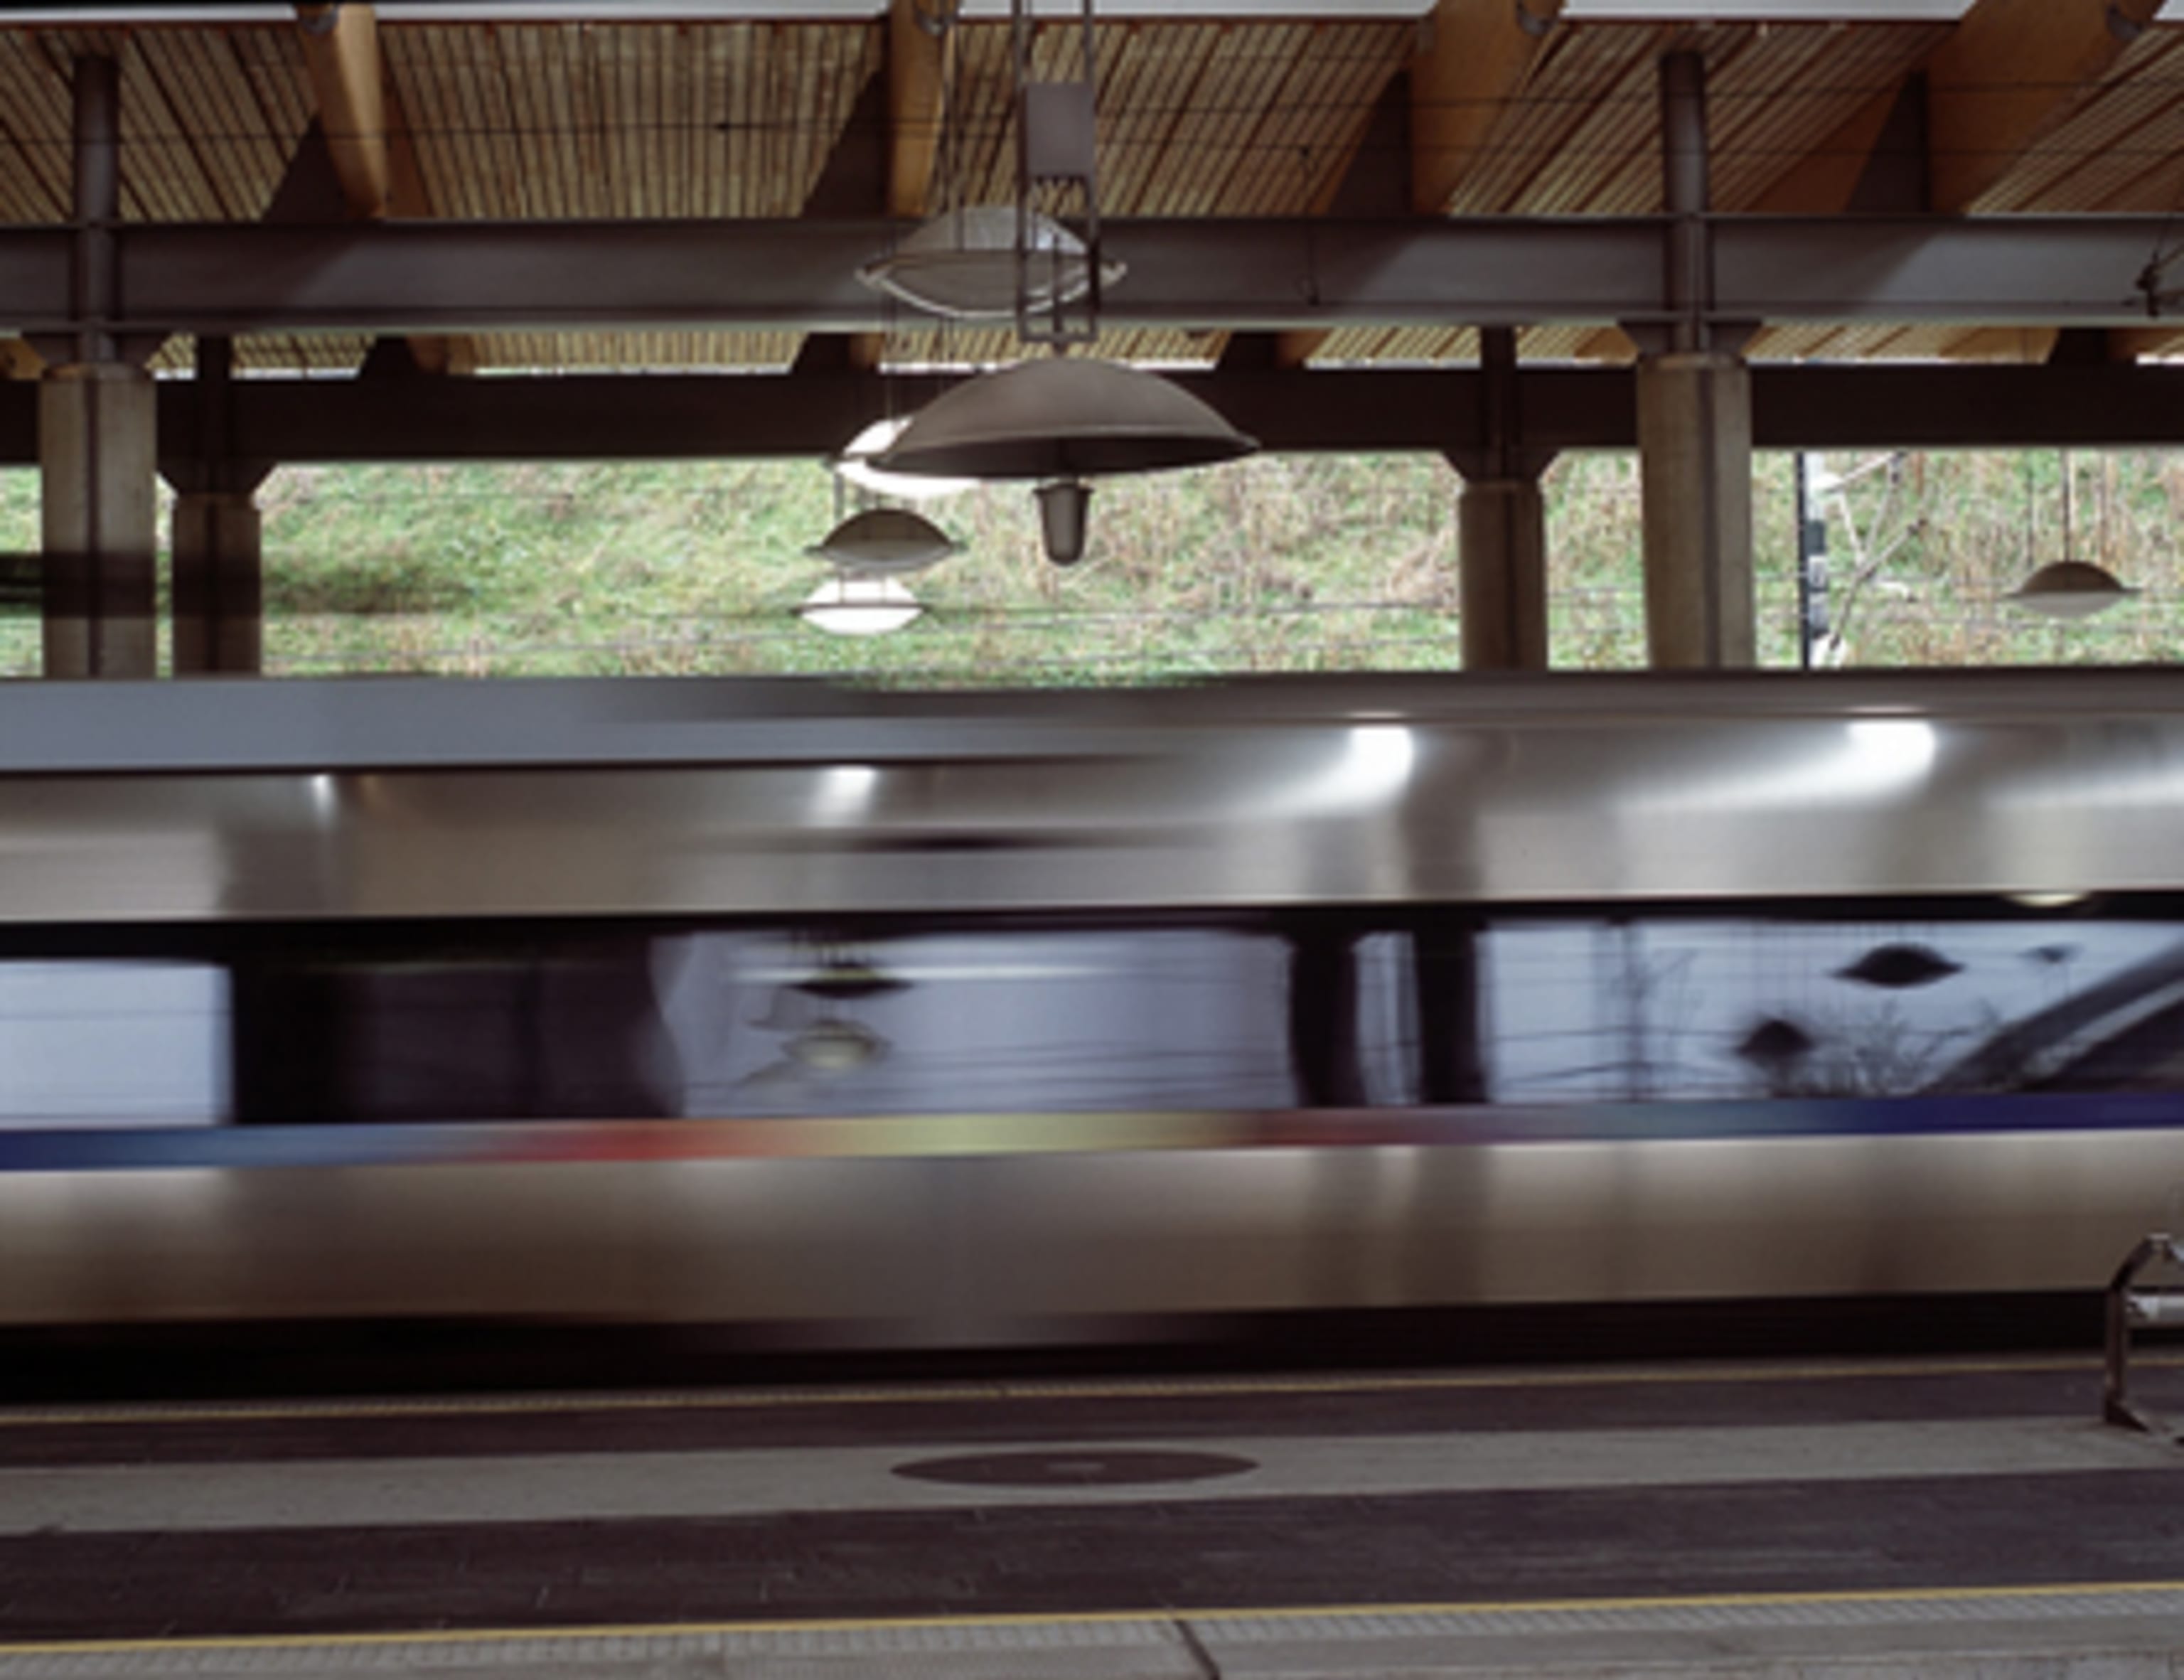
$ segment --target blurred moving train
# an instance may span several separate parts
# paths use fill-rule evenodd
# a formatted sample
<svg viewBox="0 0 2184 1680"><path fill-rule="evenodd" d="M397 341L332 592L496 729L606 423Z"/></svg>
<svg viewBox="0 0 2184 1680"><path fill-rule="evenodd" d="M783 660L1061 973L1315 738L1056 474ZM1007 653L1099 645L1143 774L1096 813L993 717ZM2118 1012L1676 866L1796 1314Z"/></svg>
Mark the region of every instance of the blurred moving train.
<svg viewBox="0 0 2184 1680"><path fill-rule="evenodd" d="M0 706L0 1326L366 1318L703 1325L836 1345L990 1346L1243 1313L1549 1303L1721 1301L2092 1289L2184 1187L2184 697L2169 673L1948 676L1282 679L1102 694L911 695L733 682L19 685Z"/></svg>

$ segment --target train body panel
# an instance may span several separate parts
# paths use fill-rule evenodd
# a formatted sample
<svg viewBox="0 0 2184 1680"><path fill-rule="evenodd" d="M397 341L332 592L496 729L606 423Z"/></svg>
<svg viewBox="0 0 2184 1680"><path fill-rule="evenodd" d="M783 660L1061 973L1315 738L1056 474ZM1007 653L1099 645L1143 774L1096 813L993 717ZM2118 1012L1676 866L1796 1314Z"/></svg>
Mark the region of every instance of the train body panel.
<svg viewBox="0 0 2184 1680"><path fill-rule="evenodd" d="M889 696L783 684L312 684L22 690L0 752L0 1325L408 1317L726 1325L794 1340L958 1345L1105 1334L1167 1320L1301 1310L2087 1290L2175 1206L2184 1162L2184 693L2158 673L1969 678L1288 682L1084 696Z"/></svg>

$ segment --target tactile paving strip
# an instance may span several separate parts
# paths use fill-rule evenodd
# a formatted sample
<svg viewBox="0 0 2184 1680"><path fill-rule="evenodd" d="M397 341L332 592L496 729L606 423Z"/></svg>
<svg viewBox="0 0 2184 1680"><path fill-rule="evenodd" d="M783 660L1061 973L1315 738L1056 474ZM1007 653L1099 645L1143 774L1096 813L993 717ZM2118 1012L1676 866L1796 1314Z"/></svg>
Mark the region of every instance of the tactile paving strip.
<svg viewBox="0 0 2184 1680"><path fill-rule="evenodd" d="M717 1676L727 1680L822 1673L1001 1677L1014 1674L1129 1680L1203 1677L1206 1654L1284 1644L1368 1647L1386 1643L1432 1642L1453 1658L1465 1641L1567 1636L1962 1626L1973 1643L2002 1625L2146 1621L2173 1628L2184 1613L2184 1582L2133 1585L1511 1605L1335 1608L1285 1612L1217 1610L1112 1617L965 1619L920 1621L344 1636L316 1640L150 1641L0 1648L0 1680L165 1680L165 1677L265 1677L471 1672L543 1677Z"/></svg>

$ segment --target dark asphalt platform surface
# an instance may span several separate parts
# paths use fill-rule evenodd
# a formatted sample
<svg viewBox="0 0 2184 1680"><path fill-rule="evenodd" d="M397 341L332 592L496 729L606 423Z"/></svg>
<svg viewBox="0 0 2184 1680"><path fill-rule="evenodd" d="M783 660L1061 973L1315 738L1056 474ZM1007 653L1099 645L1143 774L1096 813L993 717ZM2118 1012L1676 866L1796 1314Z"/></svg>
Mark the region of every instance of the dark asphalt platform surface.
<svg viewBox="0 0 2184 1680"><path fill-rule="evenodd" d="M1216 1482L1150 1486L1121 1503L1074 1500L1067 1488L1014 1501L732 1517L506 1521L109 1532L44 1532L0 1538L0 1642L1017 1615L1591 1600L1720 1594L1891 1591L2184 1581L2184 1458L2151 1451L2142 1469L1809 1481L1239 1499ZM0 1415L6 1478L61 1466L345 1460L762 1448L789 1454L900 1446L907 1460L954 1444L1223 1441L1466 1433L2028 1419L2088 1420L2098 1403L2098 1372L2080 1364L1617 1376L1613 1372L1434 1382L1116 1386L1072 1393L755 1396L578 1398L538 1409L276 1409L266 1415Z"/></svg>

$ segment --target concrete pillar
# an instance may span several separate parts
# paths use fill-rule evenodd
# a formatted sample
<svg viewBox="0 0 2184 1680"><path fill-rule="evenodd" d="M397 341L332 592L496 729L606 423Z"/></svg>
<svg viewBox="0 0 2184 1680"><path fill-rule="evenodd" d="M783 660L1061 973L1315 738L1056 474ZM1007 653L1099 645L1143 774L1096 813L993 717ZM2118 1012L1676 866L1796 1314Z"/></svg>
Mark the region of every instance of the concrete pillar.
<svg viewBox="0 0 2184 1680"><path fill-rule="evenodd" d="M164 466L177 493L173 516L173 573L174 672L177 677L212 674L254 675L261 670L262 617L262 523L253 494L270 469L270 463L237 459L233 452L232 344L226 338L205 334L198 339L193 393L197 405L198 452L194 459L169 460Z"/></svg>
<svg viewBox="0 0 2184 1680"><path fill-rule="evenodd" d="M153 382L143 369L104 361L52 368L41 382L39 420L44 565L43 674L55 678L148 678L156 674L156 412Z"/></svg>
<svg viewBox="0 0 2184 1680"><path fill-rule="evenodd" d="M1750 667L1757 661L1752 564L1750 373L1741 358L1717 352L1645 357L1636 371L1638 436L1641 457L1644 573L1650 664L1664 668Z"/></svg>
<svg viewBox="0 0 2184 1680"><path fill-rule="evenodd" d="M1498 326L1480 328L1479 444L1448 455L1464 480L1458 511L1462 656L1466 670L1544 670L1548 665L1546 521L1540 478L1553 455L1525 445L1515 328Z"/></svg>
<svg viewBox="0 0 2184 1680"><path fill-rule="evenodd" d="M1466 670L1545 670L1548 665L1546 540L1544 494L1538 477L1466 479L1459 500L1460 583L1462 656Z"/></svg>
<svg viewBox="0 0 2184 1680"><path fill-rule="evenodd" d="M1665 332L1646 337L1635 377L1638 438L1641 460L1644 571L1650 664L1663 668L1747 667L1757 663L1752 574L1751 397L1748 371L1712 319L1713 276L1707 214L1709 193L1705 62L1699 53L1680 50L1660 62L1664 208L1676 220L1670 235L1664 286L1671 317Z"/></svg>
<svg viewBox="0 0 2184 1680"><path fill-rule="evenodd" d="M256 675L261 668L262 583L261 516L249 492L192 490L177 495L173 511L173 573L174 673L178 677L212 674Z"/></svg>
<svg viewBox="0 0 2184 1680"><path fill-rule="evenodd" d="M43 558L43 671L50 678L148 678L156 674L156 405L153 382L109 329L118 287L111 229L119 218L120 81L117 60L92 54L75 60L73 85L75 246L71 270L75 330L49 349L38 403Z"/></svg>

